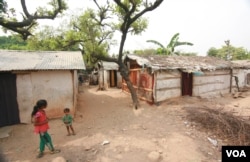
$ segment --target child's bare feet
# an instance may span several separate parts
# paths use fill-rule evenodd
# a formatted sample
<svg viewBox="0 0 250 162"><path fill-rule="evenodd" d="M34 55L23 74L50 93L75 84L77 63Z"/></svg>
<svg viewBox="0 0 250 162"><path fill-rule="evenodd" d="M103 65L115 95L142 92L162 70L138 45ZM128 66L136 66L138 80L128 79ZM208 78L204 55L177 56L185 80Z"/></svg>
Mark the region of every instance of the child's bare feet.
<svg viewBox="0 0 250 162"><path fill-rule="evenodd" d="M43 152L39 152L39 155L38 153L37 158L39 158L43 157L44 153L43 155Z"/></svg>
<svg viewBox="0 0 250 162"><path fill-rule="evenodd" d="M58 149L54 149L50 151L51 154L60 153L62 151Z"/></svg>

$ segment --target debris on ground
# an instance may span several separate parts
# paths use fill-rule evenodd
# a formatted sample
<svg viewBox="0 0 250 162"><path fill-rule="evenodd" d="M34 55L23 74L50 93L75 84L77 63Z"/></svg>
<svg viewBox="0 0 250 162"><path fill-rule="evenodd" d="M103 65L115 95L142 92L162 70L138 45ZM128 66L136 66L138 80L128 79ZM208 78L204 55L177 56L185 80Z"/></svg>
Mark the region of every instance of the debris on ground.
<svg viewBox="0 0 250 162"><path fill-rule="evenodd" d="M231 145L250 145L250 125L248 121L238 116L233 115L233 113L228 112L224 112L223 109L212 109L207 107L199 108L191 107L187 107L184 109L188 112L187 119L191 121L196 123L201 129L205 129L207 132L211 132L217 137L218 137L226 143L226 144Z"/></svg>

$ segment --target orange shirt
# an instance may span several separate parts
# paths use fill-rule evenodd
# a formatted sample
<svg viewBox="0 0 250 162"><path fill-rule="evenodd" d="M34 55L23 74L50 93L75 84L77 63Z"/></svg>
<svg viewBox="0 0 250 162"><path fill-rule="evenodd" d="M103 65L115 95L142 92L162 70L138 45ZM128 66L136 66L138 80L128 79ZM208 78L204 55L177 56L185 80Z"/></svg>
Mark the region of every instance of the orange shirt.
<svg viewBox="0 0 250 162"><path fill-rule="evenodd" d="M46 114L44 110L39 110L35 115L34 117L36 122L39 123L44 121L47 120ZM49 127L48 123L47 123L40 125L36 125L34 129L34 132L37 133L42 133L46 132L49 128Z"/></svg>

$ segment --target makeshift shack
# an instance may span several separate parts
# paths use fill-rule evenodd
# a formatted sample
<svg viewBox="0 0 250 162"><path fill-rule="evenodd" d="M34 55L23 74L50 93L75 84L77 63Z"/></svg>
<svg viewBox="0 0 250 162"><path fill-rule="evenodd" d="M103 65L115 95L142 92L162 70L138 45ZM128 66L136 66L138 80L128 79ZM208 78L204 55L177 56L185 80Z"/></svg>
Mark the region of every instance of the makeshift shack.
<svg viewBox="0 0 250 162"><path fill-rule="evenodd" d="M233 65L233 72L232 77L233 75L232 84L233 88L237 88L238 92L240 88L243 88L248 86L249 88L250 84L250 60L235 60L237 61L232 61Z"/></svg>
<svg viewBox="0 0 250 162"><path fill-rule="evenodd" d="M109 88L114 87L121 88L122 80L122 75L121 77L119 70L118 72L119 67L117 63L113 62L100 61L97 65L98 67L98 77L99 89L102 89L107 90Z"/></svg>
<svg viewBox="0 0 250 162"><path fill-rule="evenodd" d="M63 114L63 110L66 106L71 109L71 113L74 114L76 106L78 89L78 79L77 70L84 70L85 68L81 52L64 52L60 51L54 52L46 51L42 52L38 51L10 51L0 50L0 99L0 126L11 125L21 123L29 123L31 120L31 114L33 107L39 99L46 99L48 102L48 106L46 110L48 118L52 118L61 117Z"/></svg>
<svg viewBox="0 0 250 162"><path fill-rule="evenodd" d="M227 61L217 58L213 57L195 56L166 56L160 55L144 56L130 55L125 56L124 63L128 66L130 73L130 78L135 89L139 97L142 99L152 103L157 103L165 100L171 98L183 96L187 95L190 96L206 96L206 97L224 94L230 92L231 78L231 62ZM128 91L127 85L124 81L121 89Z"/></svg>

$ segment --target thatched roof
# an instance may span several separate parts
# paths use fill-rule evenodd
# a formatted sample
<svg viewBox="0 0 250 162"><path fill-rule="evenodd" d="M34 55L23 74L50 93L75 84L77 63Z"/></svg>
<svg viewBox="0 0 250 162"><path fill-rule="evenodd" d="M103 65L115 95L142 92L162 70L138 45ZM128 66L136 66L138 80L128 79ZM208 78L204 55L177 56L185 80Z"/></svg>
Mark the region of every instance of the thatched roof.
<svg viewBox="0 0 250 162"><path fill-rule="evenodd" d="M184 70L189 72L207 70L226 69L227 69L231 68L232 64L230 61L226 61L219 58L206 56L167 56L159 55L141 56L128 54L126 57L132 60L134 60L141 66L148 67L152 68L153 71L167 69L177 69Z"/></svg>
<svg viewBox="0 0 250 162"><path fill-rule="evenodd" d="M234 69L235 68L241 68L246 69L250 69L250 60L234 60L236 61L232 61Z"/></svg>

